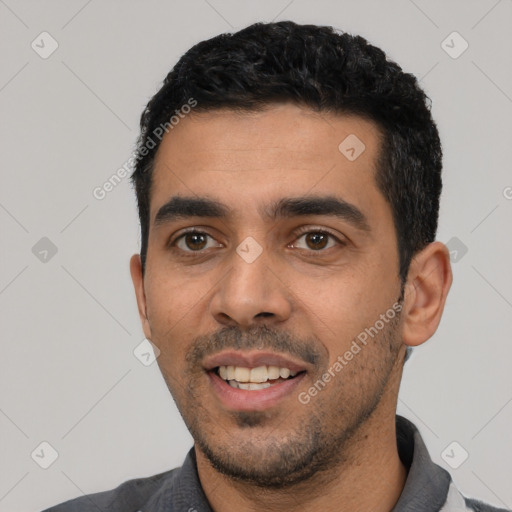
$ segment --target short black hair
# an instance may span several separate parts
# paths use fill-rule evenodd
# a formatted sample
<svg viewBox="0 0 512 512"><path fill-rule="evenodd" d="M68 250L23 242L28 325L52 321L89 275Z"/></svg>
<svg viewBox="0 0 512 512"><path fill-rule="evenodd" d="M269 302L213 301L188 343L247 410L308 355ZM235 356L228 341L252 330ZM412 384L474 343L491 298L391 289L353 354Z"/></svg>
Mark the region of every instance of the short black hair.
<svg viewBox="0 0 512 512"><path fill-rule="evenodd" d="M281 102L292 102L319 112L328 112L344 115L357 115L376 123L382 134L382 143L377 164L376 184L391 207L398 241L399 277L405 282L412 256L436 238L441 187L442 152L438 132L430 111L430 101L412 74L404 73L399 65L388 59L382 50L372 45L363 37L341 32L329 26L300 25L290 21L274 23L256 23L235 33L226 33L198 43L185 53L166 77L162 86L149 102L141 117L141 132L137 143L136 166L131 178L136 190L141 229L141 256L143 273L148 248L150 195L154 160L161 138L153 136L162 127L172 128L171 118L193 105L196 112L227 108L242 111L257 111Z"/></svg>

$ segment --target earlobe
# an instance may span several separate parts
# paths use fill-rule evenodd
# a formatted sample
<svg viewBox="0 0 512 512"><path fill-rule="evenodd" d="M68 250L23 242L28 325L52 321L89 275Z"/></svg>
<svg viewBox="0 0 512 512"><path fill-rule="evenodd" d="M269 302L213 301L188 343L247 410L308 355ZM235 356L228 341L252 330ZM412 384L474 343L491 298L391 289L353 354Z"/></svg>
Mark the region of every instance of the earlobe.
<svg viewBox="0 0 512 512"><path fill-rule="evenodd" d="M407 279L404 298L402 338L405 345L416 346L426 342L435 332L440 322L446 300L452 281L452 275L449 252L445 245L440 242L433 242L416 254L411 263Z"/></svg>
<svg viewBox="0 0 512 512"><path fill-rule="evenodd" d="M144 278L142 274L142 268L141 259L139 254L134 254L130 260L130 272L135 291L139 314L142 326L145 336L148 340L151 340L151 331L148 319L147 310L147 305L144 287Z"/></svg>

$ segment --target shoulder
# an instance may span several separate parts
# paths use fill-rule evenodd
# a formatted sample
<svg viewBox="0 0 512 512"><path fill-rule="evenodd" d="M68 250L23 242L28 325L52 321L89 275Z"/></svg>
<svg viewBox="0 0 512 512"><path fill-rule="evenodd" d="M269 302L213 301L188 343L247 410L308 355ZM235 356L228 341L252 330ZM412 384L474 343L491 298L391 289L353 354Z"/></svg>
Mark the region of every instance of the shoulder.
<svg viewBox="0 0 512 512"><path fill-rule="evenodd" d="M464 496L457 488L451 480L446 500L440 512L453 512L457 511L474 512L511 512L509 509L498 508L482 502L478 500Z"/></svg>
<svg viewBox="0 0 512 512"><path fill-rule="evenodd" d="M469 498L465 498L465 503L469 510L475 512L510 512L510 509L497 508L493 506L489 505L477 500Z"/></svg>
<svg viewBox="0 0 512 512"><path fill-rule="evenodd" d="M148 477L133 479L126 481L114 489L110 490L82 496L59 504L47 509L42 512L98 512L98 510L107 510L110 512L137 512L142 507L148 504L148 500L153 499L165 488L172 484L180 469L178 468Z"/></svg>

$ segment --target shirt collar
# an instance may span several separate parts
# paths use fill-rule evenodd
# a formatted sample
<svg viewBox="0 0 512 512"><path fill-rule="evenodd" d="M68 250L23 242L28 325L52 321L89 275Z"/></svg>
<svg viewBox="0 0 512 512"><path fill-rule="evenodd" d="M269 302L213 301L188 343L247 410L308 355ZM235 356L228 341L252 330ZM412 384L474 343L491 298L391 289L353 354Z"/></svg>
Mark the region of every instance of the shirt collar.
<svg viewBox="0 0 512 512"><path fill-rule="evenodd" d="M412 511L423 512L438 512L445 502L451 480L449 473L432 461L420 433L414 424L402 416L396 415L396 421L397 443L399 455L402 462L408 469L408 476L403 490L398 501L391 512L398 512Z"/></svg>
<svg viewBox="0 0 512 512"><path fill-rule="evenodd" d="M445 502L451 480L449 473L432 461L421 436L415 425L405 418L397 415L396 420L397 443L399 455L402 462L408 470L408 474L404 488L392 512L438 512ZM151 502L152 510L170 510L188 512L212 512L201 486L199 479L194 448L192 448L187 455L182 467L174 472L173 478L168 480Z"/></svg>

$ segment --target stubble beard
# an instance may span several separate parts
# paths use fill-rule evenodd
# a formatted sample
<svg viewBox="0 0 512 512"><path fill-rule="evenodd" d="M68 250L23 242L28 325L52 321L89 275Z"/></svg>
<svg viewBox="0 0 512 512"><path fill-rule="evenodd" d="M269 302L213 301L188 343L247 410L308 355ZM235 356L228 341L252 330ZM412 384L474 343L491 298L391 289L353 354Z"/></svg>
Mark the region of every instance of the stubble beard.
<svg viewBox="0 0 512 512"><path fill-rule="evenodd" d="M205 347L204 339L198 338L187 358L189 362L187 396L175 401L198 448L203 453L213 468L222 474L236 481L268 489L281 489L299 485L315 477L328 479L334 468L342 466L354 457L354 439L378 406L391 377L400 345L397 341L399 318L398 314L372 341L373 346L365 346L361 352L369 355L361 359L359 354L326 386L333 386L332 390L323 390L299 411L299 415L286 418L277 426L267 413L258 411L231 413L232 424L236 425L226 438L227 442L219 442L215 434L219 427L201 402L201 394L194 384L199 380L195 361L204 354L198 347ZM247 338L235 329L226 328L214 336L214 342L209 344L209 351L214 352L217 346L255 348L256 340L245 344L247 339L258 340L258 344L282 349L286 346L310 347L312 342L292 340L286 334L257 329ZM310 356L322 357L311 348ZM328 367L324 367L317 375L322 376Z"/></svg>

